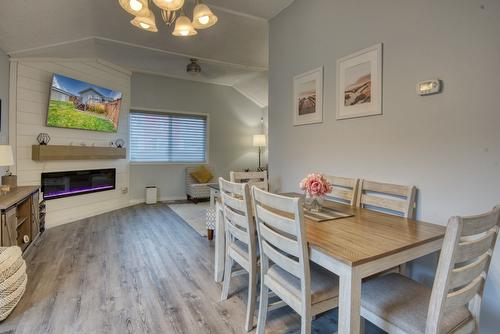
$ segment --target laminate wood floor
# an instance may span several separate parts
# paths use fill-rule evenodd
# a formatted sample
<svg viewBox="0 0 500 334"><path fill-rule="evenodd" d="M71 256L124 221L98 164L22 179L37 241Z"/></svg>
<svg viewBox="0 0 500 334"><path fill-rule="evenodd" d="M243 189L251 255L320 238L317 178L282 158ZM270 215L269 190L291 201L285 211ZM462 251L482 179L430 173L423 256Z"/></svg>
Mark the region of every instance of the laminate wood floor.
<svg viewBox="0 0 500 334"><path fill-rule="evenodd" d="M164 204L150 205L137 205L47 230L26 255L29 277L27 290L22 300L7 320L0 324L0 333L24 334L43 333L71 334L76 333L92 334L97 333L244 333L243 326L246 307L246 277L234 278L229 299L223 302L219 302L221 286L213 281L213 243L201 237ZM290 308L270 312L267 333L299 333L300 319ZM337 315L335 310L319 316L313 323L314 333L334 333L337 327ZM368 332L373 333L378 332L369 325Z"/></svg>

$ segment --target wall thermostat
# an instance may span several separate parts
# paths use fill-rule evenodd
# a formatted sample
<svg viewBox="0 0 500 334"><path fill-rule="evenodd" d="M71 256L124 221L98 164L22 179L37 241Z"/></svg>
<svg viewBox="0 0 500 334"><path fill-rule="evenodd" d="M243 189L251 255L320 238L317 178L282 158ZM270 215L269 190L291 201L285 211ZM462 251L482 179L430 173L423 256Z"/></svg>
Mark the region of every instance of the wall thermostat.
<svg viewBox="0 0 500 334"><path fill-rule="evenodd" d="M423 81L417 84L417 94L422 96L427 95L439 93L441 90L441 81L438 79L433 79L429 80Z"/></svg>

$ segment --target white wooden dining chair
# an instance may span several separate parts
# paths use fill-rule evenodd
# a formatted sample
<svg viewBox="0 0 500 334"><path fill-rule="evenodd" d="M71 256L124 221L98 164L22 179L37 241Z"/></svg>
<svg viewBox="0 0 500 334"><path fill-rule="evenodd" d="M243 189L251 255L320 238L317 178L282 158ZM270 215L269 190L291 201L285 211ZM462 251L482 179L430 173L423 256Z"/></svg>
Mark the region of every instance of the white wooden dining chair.
<svg viewBox="0 0 500 334"><path fill-rule="evenodd" d="M332 185L332 193L328 194L328 198L334 201L351 205L351 206L355 206L356 204L359 179L334 176L330 175L325 175L327 179Z"/></svg>
<svg viewBox="0 0 500 334"><path fill-rule="evenodd" d="M268 178L267 171L253 172L242 172L230 171L230 181L237 183L248 183L250 187L255 186L263 190L268 190Z"/></svg>
<svg viewBox="0 0 500 334"><path fill-rule="evenodd" d="M409 186L385 183L370 181L361 179L357 196L357 206L361 208L365 208L390 214L398 215L407 218L413 219L414 217L416 205L416 188L413 186Z"/></svg>
<svg viewBox="0 0 500 334"><path fill-rule="evenodd" d="M310 265L302 209L302 200L297 198L291 198L269 193L252 186L253 203L261 253L260 257L261 265L261 289L257 328L257 334L264 334L267 315L269 308L269 289L301 316L301 333L311 333L311 325L312 317L338 306L339 281L337 276L316 265Z"/></svg>
<svg viewBox="0 0 500 334"><path fill-rule="evenodd" d="M361 315L368 320L389 333L434 334L452 333L456 334L479 333L479 314L483 291L500 224L500 205L491 211L481 215L468 217L453 217L449 220L436 274L432 290L406 277L396 274L392 274L375 278L364 283L362 289L362 306Z"/></svg>
<svg viewBox="0 0 500 334"><path fill-rule="evenodd" d="M257 249L255 224L251 211L251 203L250 198L249 185L245 183L236 183L227 181L220 177L219 179L221 202L223 212L224 226L226 241L226 254L223 285L221 297L221 300L226 300L228 296L231 278L240 274L249 273L248 296L245 326L245 330L250 331L253 327L253 323L256 304L257 274ZM233 272L233 266L234 262L238 263L243 268L242 270Z"/></svg>

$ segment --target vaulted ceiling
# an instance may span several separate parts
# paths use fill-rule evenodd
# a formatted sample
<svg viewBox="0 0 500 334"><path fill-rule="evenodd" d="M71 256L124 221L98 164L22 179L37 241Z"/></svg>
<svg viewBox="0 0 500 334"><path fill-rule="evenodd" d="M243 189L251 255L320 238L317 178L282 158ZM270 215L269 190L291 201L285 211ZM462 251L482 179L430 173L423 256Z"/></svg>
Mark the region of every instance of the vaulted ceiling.
<svg viewBox="0 0 500 334"><path fill-rule="evenodd" d="M210 29L199 31L197 36L186 38L175 37L170 34L172 27L168 27L161 22L160 11L155 11L159 32L153 33L142 31L128 23L133 18L122 9L116 0L18 0L3 2L0 14L0 48L13 57L96 57L104 59L133 70L193 79L184 71L189 57L199 58L204 72L197 80L232 85L248 78L253 78L268 70L268 20L289 5L294 0L206 0L219 19L218 23ZM188 6L192 8L194 0L186 0Z"/></svg>

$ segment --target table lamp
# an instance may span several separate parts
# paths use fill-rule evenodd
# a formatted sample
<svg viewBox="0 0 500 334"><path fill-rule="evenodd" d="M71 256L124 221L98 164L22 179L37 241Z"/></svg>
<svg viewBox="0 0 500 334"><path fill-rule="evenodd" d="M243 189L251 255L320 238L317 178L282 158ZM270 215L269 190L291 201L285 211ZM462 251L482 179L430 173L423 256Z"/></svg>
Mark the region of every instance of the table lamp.
<svg viewBox="0 0 500 334"><path fill-rule="evenodd" d="M255 134L257 135L253 135L253 145L254 147L258 147L259 153L258 167L258 171L262 171L261 162L261 149L262 147L266 147L267 142L266 139L266 135L264 134Z"/></svg>
<svg viewBox="0 0 500 334"><path fill-rule="evenodd" d="M12 175L8 168L14 164L13 154L11 145L0 145L0 166L7 167L6 174L2 176L2 186L1 188L2 192L8 192L12 186L16 186L16 177Z"/></svg>

